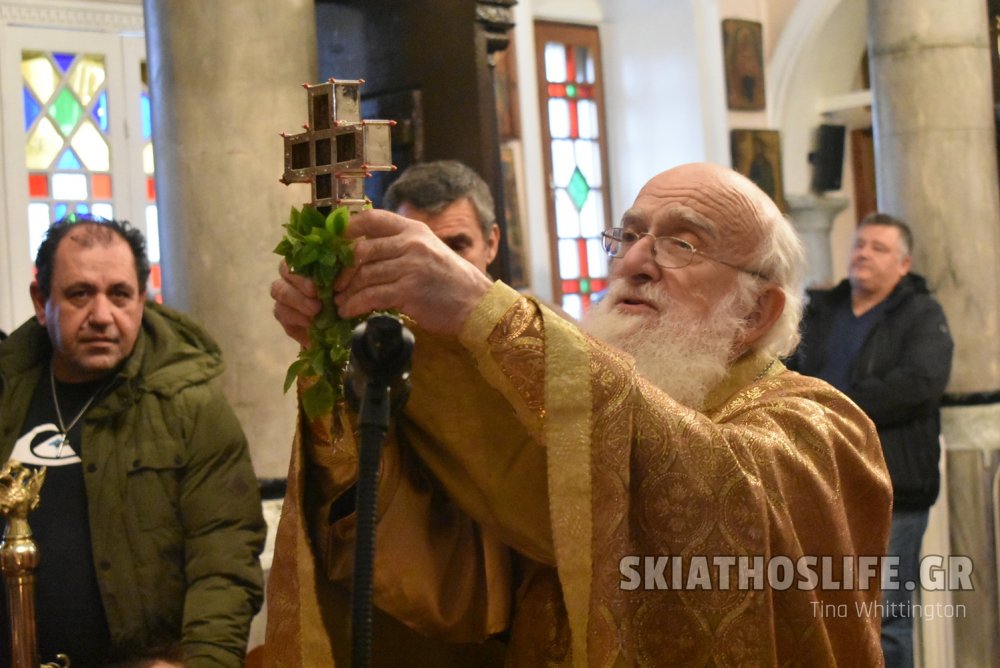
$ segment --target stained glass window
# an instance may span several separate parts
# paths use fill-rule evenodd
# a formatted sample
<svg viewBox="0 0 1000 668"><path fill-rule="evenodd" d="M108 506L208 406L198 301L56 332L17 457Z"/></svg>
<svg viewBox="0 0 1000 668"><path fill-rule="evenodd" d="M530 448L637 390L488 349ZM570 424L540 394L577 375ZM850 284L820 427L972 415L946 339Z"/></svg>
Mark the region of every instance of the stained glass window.
<svg viewBox="0 0 1000 668"><path fill-rule="evenodd" d="M602 104L599 77L599 46L596 29L537 21L536 28L543 123L543 139L548 147L547 164L549 171L549 206L556 273L554 295L568 313L579 318L595 298L607 288L609 265L600 243L600 234L608 225L608 198L601 122Z"/></svg>
<svg viewBox="0 0 1000 668"><path fill-rule="evenodd" d="M147 250L151 266L151 270L148 286L148 297L162 303L162 277L160 265L160 252L158 240L158 211L156 202L155 179L155 169L153 153L151 105L148 81L148 73L146 63L142 62L140 66L141 88L139 103L142 135L142 163L145 182L145 196L144 211L147 245Z"/></svg>
<svg viewBox="0 0 1000 668"><path fill-rule="evenodd" d="M106 67L104 55L79 53L34 51L24 50L21 64L26 140L25 162L28 172L28 214L30 254L32 260L39 244L51 222L69 213L90 213L113 218L110 141L107 132Z"/></svg>
<svg viewBox="0 0 1000 668"><path fill-rule="evenodd" d="M128 190L127 176L113 164L111 124L117 111L108 101L109 68L104 55L82 52L31 50L21 50L21 61L28 202L27 207L29 258L31 263L49 225L70 213L90 213L107 218L115 218L117 190ZM160 300L161 290L149 96L144 62L141 67L142 89L137 103L142 123L143 141L142 166L146 180L144 214L145 231L153 270L148 288L151 297Z"/></svg>

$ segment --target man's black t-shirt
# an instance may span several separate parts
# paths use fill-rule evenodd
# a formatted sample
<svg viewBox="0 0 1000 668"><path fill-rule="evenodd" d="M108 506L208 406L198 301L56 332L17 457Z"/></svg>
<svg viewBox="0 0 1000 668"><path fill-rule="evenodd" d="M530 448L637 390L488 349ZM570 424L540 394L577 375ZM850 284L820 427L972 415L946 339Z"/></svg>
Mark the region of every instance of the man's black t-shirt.
<svg viewBox="0 0 1000 668"><path fill-rule="evenodd" d="M11 458L30 468L47 467L46 477L40 492L39 506L27 517L39 552L39 565L35 572L35 600L39 657L42 662L53 661L57 653L68 654L72 667L101 666L109 655L110 636L96 577L91 545L87 501L81 458L84 415L71 429L65 444L60 449L61 437L47 369L34 393ZM63 424L68 426L90 399L105 389L109 382L103 380L94 383L66 384L55 381ZM0 600L0 665L6 664L10 657L9 638L10 630L5 597Z"/></svg>

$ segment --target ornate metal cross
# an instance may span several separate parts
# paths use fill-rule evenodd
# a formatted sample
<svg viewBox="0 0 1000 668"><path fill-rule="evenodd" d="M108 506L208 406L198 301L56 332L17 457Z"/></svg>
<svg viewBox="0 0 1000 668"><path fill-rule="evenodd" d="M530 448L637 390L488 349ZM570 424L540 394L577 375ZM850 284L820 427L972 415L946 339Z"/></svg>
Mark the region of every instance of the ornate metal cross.
<svg viewBox="0 0 1000 668"><path fill-rule="evenodd" d="M285 170L280 180L283 184L312 183L312 205L321 210L345 205L353 215L371 202L364 194L364 179L375 171L392 171L390 129L396 122L389 120L361 120L359 87L365 80L339 80L331 78L325 83L303 85L308 95L309 123L303 126L306 131L292 136L283 133Z"/></svg>

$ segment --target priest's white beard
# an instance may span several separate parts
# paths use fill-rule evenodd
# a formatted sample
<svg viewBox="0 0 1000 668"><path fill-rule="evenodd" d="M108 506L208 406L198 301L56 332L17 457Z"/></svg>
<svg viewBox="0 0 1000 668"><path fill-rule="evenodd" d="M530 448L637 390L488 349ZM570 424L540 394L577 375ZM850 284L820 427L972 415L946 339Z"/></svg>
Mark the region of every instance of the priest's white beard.
<svg viewBox="0 0 1000 668"><path fill-rule="evenodd" d="M632 355L641 374L681 404L700 410L708 393L726 374L733 352L733 343L747 328L746 316L754 299L752 288L741 281L737 289L714 307L707 317L695 314L690 307L671 299L653 285L632 286L620 279L613 282L606 297L588 311L582 322L584 330L599 339ZM621 295L629 295L658 305L661 311L657 317L616 313L612 306Z"/></svg>

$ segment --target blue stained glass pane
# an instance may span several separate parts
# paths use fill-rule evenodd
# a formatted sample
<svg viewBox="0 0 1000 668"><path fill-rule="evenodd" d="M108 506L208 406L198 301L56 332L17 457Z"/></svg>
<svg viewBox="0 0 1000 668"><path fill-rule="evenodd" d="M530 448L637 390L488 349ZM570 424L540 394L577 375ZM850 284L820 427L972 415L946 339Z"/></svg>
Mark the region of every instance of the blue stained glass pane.
<svg viewBox="0 0 1000 668"><path fill-rule="evenodd" d="M57 167L59 169L81 169L82 165L78 157L72 149L67 149L58 160Z"/></svg>
<svg viewBox="0 0 1000 668"><path fill-rule="evenodd" d="M144 140L149 140L151 137L151 109L149 95L147 92L143 92L141 99L142 131Z"/></svg>
<svg viewBox="0 0 1000 668"><path fill-rule="evenodd" d="M91 115L95 123L102 132L107 133L108 127L107 92L101 92L94 104Z"/></svg>
<svg viewBox="0 0 1000 668"><path fill-rule="evenodd" d="M60 68L64 72L68 72L69 68L72 64L76 54L68 53L54 53L53 56Z"/></svg>
<svg viewBox="0 0 1000 668"><path fill-rule="evenodd" d="M75 206L75 213L80 214L86 214L90 213L90 209L88 204L81 203Z"/></svg>
<svg viewBox="0 0 1000 668"><path fill-rule="evenodd" d="M57 221L60 220L66 216L68 209L67 204L63 203L57 203L54 208L54 216L53 221Z"/></svg>
<svg viewBox="0 0 1000 668"><path fill-rule="evenodd" d="M41 107L34 97L26 85L23 89L25 120L25 130L28 131L41 111Z"/></svg>

